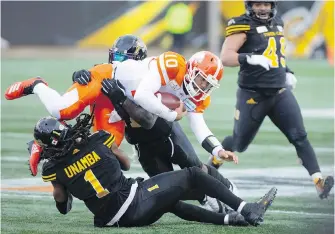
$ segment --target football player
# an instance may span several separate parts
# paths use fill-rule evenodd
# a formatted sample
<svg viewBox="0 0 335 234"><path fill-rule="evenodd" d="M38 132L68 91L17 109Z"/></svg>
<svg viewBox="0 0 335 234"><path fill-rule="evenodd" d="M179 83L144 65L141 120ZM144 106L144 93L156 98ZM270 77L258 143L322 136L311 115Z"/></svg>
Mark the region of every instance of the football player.
<svg viewBox="0 0 335 234"><path fill-rule="evenodd" d="M222 78L223 72L223 67L219 58L210 52L206 51L202 51L193 55L189 61L179 54L172 52L166 52L157 57L150 58L142 61L136 61L128 60L118 65L115 72L115 76L123 90L119 98L111 97L110 100L116 105L122 104L122 94L125 93L131 98L132 96L138 104L149 111L159 116L153 128L146 130L135 124L126 124L126 137L129 143L135 145L138 152L140 164L150 177L160 173L173 170L172 164L177 164L182 168L194 166L198 166L219 180L234 191L236 188L230 181L226 179L214 168L204 164L200 161L193 147L184 133L181 127L176 121L186 114L190 121L190 125L198 140L207 151L213 154L216 159L221 162L224 160L238 162L238 158L233 153L224 151L219 141L214 137L212 132L208 128L203 117L203 113L210 103L210 94L214 89L219 87L218 81ZM180 116L176 111L172 111L162 104L160 100L154 95L157 91L168 92L173 94L179 97L186 108L186 112L181 112L182 104L178 109ZM222 205L208 197L207 204L214 210L220 212ZM137 72L128 74L131 69Z"/></svg>
<svg viewBox="0 0 335 234"><path fill-rule="evenodd" d="M34 138L43 149L42 158L48 160L43 164L42 175L42 180L53 185L53 195L57 208L61 214L67 214L72 208L73 196L83 201L87 207L94 215L94 225L98 227L106 227L110 226L121 227L147 226L157 221L164 214L170 212L185 220L224 225L236 225L243 226L249 224L256 226L262 222L266 211L275 198L277 189L273 188L262 198L256 203L247 203L240 198L236 196L217 180L205 173L197 167L193 167L177 171L161 174L144 181L140 178L126 178L121 170L128 170L130 165L127 155L119 149L115 141L115 136L105 131L100 131L90 134L90 130L92 123L90 115L82 113L73 127L52 117L46 117L39 120L34 129ZM186 198L191 200L195 190L203 194L207 194L218 199L232 207L236 211L229 214L218 214L184 202L179 200Z"/></svg>
<svg viewBox="0 0 335 234"><path fill-rule="evenodd" d="M185 115L188 117L191 128L202 146L206 150L213 155L216 161L222 161L222 159L231 159L236 158L234 154L223 149L220 143L209 129L203 118L203 113L210 103L210 95L212 91L219 87L219 82L223 75L223 67L219 58L212 53L207 51L202 51L194 54L187 62L182 55L172 52L166 52L157 57L151 58L141 61L128 60L118 65L114 75L120 82L125 87L125 91L128 97L133 97L134 101L147 110L170 122L177 121ZM175 110L171 110L162 104L158 97L154 94L159 91L171 93L180 98L182 105ZM136 72L129 74L130 68ZM181 110L185 107L185 112Z"/></svg>
<svg viewBox="0 0 335 234"><path fill-rule="evenodd" d="M83 86L75 83L68 89L66 93L62 96L56 91L48 87L45 81L39 78L34 78L21 82L16 82L8 88L5 94L6 99L10 100L34 93L37 94L51 115L62 120L67 120L75 118L79 114L89 105L92 111L94 105L94 117L95 115L93 130L106 130L115 136L115 141L119 146L124 137L124 121L119 121L120 117L116 112L114 107L107 97L103 94L101 82L105 78L112 77L114 66L112 63L94 66L90 71L95 78L88 86ZM126 35L120 37L109 51L109 62L116 61L121 62L127 59L135 59L140 60L146 58L147 54L147 48L140 38L130 35ZM151 128L157 117L149 113L141 108L128 98L123 107L127 109L127 113L131 115L134 120L142 123L144 128ZM41 151L41 147L34 142L30 142L31 153L30 162L30 169L34 177L37 173L37 168ZM85 80L85 74L83 74L79 81Z"/></svg>
<svg viewBox="0 0 335 234"><path fill-rule="evenodd" d="M230 19L226 28L226 38L222 47L221 58L224 66L234 67L240 66L238 81L237 99L233 135L227 137L223 140L222 145L226 150L242 152L245 151L254 138L265 117L268 116L271 120L284 134L291 144L295 146L298 157L301 159L303 165L311 176L315 184L320 198L322 199L327 197L334 183L333 176L328 176L323 178L317 161L315 153L307 137L300 108L295 97L291 91L295 86L297 82L293 72L288 68L285 56L285 49L284 24L280 17L276 17L277 7L277 1L245 1L246 14ZM215 161L211 161L211 165L218 167L219 165Z"/></svg>
<svg viewBox="0 0 335 234"><path fill-rule="evenodd" d="M118 85L117 79L110 79L118 77L118 79L133 86L140 82L141 76L136 75L152 72L148 70L149 65L157 68L157 64L158 58L154 57L139 61L129 59L119 64L101 64L94 67L88 73L92 79L87 86L83 86L76 83L62 96L46 85L44 81L40 79L34 79L23 82L16 83L7 89L6 96L7 99L13 99L33 93L37 94L50 113L57 118L64 120L73 118L83 111L86 106L95 104L94 114L96 118L94 122L94 128L99 130L102 129L112 133L116 132L115 136L119 145L123 137L124 121L128 118L119 118L120 111L114 112L113 109L124 109L129 108L126 111L135 122L145 128L151 128L155 120L155 113L141 113L144 109L135 105L129 98L122 100L122 103L117 103L113 105L108 99L106 95L113 101L112 95L114 87ZM230 181L222 176L216 169L202 164L196 155L185 135L184 139L175 138L178 146L186 142L186 148L180 148L185 146L185 144L175 149L180 157L179 164L183 167L198 166L231 189L236 189ZM208 208L223 212L222 207L215 199L208 198ZM30 158L30 166L33 175L37 175L38 156ZM185 72L186 66L185 60L182 56L177 54L183 63L180 65L181 72ZM31 147L31 153L35 156L41 149L36 147L35 145ZM181 105L175 113L179 113L180 119L185 113ZM232 160L238 162L234 154L230 154L225 160ZM151 157L155 152L146 151L151 154L146 157L145 161L150 161ZM218 75L222 75L222 64L218 71ZM130 112L137 112L137 116L133 117ZM192 150L193 155L189 156L188 149ZM203 201L205 198L199 195L199 200ZM113 56L114 50L112 50L109 56ZM164 149L171 146L165 144ZM169 148L167 153L171 154ZM221 65L216 64L217 60L212 64ZM202 112L201 105L199 111ZM202 77L199 81L203 82ZM123 103L127 100L128 104ZM150 126L142 125L143 123ZM137 48L136 52L140 51Z"/></svg>

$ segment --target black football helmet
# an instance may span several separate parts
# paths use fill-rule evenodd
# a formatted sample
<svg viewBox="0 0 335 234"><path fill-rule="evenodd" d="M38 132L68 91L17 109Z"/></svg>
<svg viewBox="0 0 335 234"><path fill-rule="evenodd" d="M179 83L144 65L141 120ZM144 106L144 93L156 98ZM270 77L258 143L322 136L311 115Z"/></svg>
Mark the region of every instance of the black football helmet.
<svg viewBox="0 0 335 234"><path fill-rule="evenodd" d="M114 61L120 61L120 62L124 61L128 59L138 60L142 60L146 58L147 56L147 48L143 41L138 37L133 35L124 35L126 36L122 36L117 39L112 47L109 51L109 63L111 63Z"/></svg>
<svg viewBox="0 0 335 234"><path fill-rule="evenodd" d="M93 122L93 116L84 113L76 118L76 124L72 126L60 121L53 117L45 117L39 120L36 125L34 129L34 137L37 143L42 147L43 151L40 159L51 159L49 158L57 159L67 155L69 151L73 150L73 149L79 145L85 144L90 134L90 128Z"/></svg>
<svg viewBox="0 0 335 234"><path fill-rule="evenodd" d="M45 117L41 119L40 119L35 126L34 131L34 137L38 144L42 147L44 151L49 151L47 150L53 149L53 151L60 151L62 150L64 145L65 145L65 140L67 136L67 134L69 130L69 126L68 126L63 123L62 123L55 118L51 117Z"/></svg>
<svg viewBox="0 0 335 234"><path fill-rule="evenodd" d="M245 4L246 14L254 19L255 19L264 23L266 23L270 21L276 16L277 12L277 0L245 0L244 2ZM265 12L270 14L268 19L262 19L258 17L256 13L252 8L253 3L257 3L255 2L262 2L271 3L271 8L270 12Z"/></svg>

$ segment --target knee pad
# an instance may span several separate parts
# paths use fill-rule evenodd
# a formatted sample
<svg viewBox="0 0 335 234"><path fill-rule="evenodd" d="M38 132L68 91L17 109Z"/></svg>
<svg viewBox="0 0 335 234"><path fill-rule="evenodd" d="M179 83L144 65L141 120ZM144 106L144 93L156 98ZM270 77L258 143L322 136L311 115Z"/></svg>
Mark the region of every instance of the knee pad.
<svg viewBox="0 0 335 234"><path fill-rule="evenodd" d="M234 139L233 150L234 151L236 151L240 153L246 151L247 147L248 149L249 144L243 140L243 137L236 137L236 139Z"/></svg>
<svg viewBox="0 0 335 234"><path fill-rule="evenodd" d="M307 133L303 130L293 129L288 132L287 137L290 143L294 145L295 146L303 146L307 143L308 143L307 137Z"/></svg>

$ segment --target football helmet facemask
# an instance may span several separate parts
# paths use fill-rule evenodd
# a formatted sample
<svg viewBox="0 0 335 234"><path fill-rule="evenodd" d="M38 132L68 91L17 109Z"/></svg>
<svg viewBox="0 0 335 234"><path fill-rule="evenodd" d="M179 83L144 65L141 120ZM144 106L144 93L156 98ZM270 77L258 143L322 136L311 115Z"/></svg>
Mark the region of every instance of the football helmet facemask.
<svg viewBox="0 0 335 234"><path fill-rule="evenodd" d="M187 63L187 72L184 79L184 86L191 98L197 101L205 100L211 93L215 89L219 88L219 82L223 75L223 66L220 60L217 56L212 53L208 51L202 51L196 53L191 57Z"/></svg>
<svg viewBox="0 0 335 234"><path fill-rule="evenodd" d="M275 0L263 0L265 1L259 0L245 0L244 2L245 4L246 14L254 19L266 23L270 21L274 18L277 13L277 1ZM271 9L269 10L261 10L256 12L253 8L253 4L256 3L270 3L271 5Z"/></svg>
<svg viewBox="0 0 335 234"><path fill-rule="evenodd" d="M116 61L122 62L128 59L138 60L142 60L146 58L147 56L147 48L143 41L138 37L133 35L124 35L126 36L122 36L117 39L112 47L109 51L109 63L113 63L111 62Z"/></svg>

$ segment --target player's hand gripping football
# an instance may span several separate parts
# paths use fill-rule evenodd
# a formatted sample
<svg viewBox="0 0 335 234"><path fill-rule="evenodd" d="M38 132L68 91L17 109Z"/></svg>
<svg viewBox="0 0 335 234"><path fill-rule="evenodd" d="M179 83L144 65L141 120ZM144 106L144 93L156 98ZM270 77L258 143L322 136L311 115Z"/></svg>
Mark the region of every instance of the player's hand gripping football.
<svg viewBox="0 0 335 234"><path fill-rule="evenodd" d="M232 161L236 164L238 164L238 156L236 156L233 152L229 151L221 150L218 152L218 156L222 159L226 161Z"/></svg>
<svg viewBox="0 0 335 234"><path fill-rule="evenodd" d="M180 102L180 106L174 110L177 112L177 116L175 120L176 121L178 121L184 117L187 113L187 111L185 107L184 109L184 104L181 100Z"/></svg>

